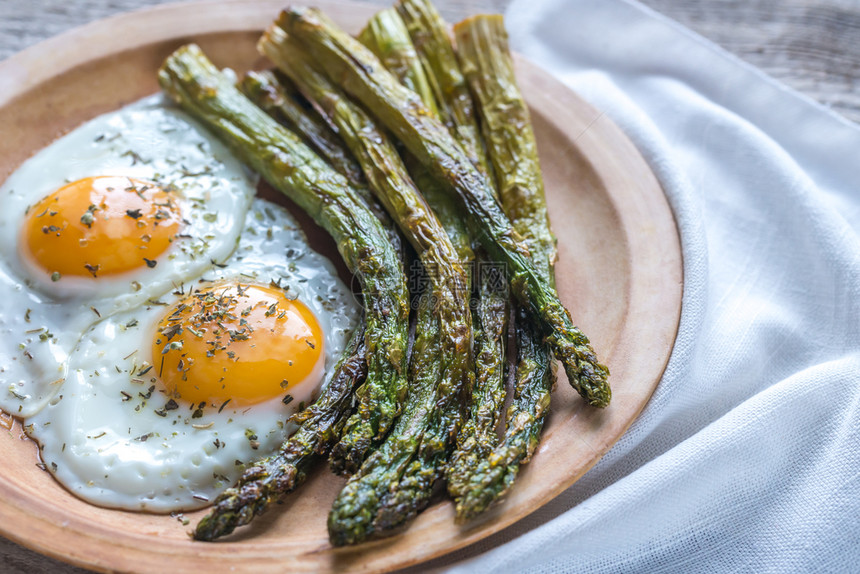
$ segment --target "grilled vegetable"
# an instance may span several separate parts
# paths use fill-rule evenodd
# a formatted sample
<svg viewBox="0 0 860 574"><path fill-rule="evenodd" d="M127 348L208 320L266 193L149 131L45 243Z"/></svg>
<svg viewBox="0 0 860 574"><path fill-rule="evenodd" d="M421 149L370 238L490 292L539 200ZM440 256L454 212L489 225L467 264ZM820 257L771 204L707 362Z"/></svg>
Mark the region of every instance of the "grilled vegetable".
<svg viewBox="0 0 860 574"><path fill-rule="evenodd" d="M385 67L395 74L400 82L420 96L426 107L437 118L438 111L429 81L407 29L397 11L393 9L386 9L377 13L359 35L359 40L379 57ZM442 224L464 263L473 261L472 243L465 223L460 215L460 211L450 196L440 186L424 166L406 151L404 155L408 171Z"/></svg>
<svg viewBox="0 0 860 574"><path fill-rule="evenodd" d="M410 365L410 380L409 399L404 406L403 413L387 438L367 459L357 473L353 475L336 499L328 518L329 537L332 544L338 546L357 543L379 534L374 521L382 500L392 484L396 484L410 463L426 429L429 416L435 408L438 380L442 376L443 366L440 361L441 345L438 319L434 317L432 297L425 295L420 299L417 323L423 327L417 330Z"/></svg>
<svg viewBox="0 0 860 574"><path fill-rule="evenodd" d="M472 391L476 396L472 403L473 419L460 426L461 404L448 404L449 413L440 412L425 435L417 458L410 463L399 484L386 495L375 523L377 530L390 530L402 525L428 504L434 483L442 474L456 435L465 441L470 455L454 453L455 460L474 466L479 455L474 438L479 433L484 451L489 451L498 441L495 428L505 395L503 375L505 356L503 342L506 309L505 298L486 289L488 283L479 279L478 304L475 313L474 341L477 358ZM397 13L377 20L372 36L364 33L359 37L407 87L434 85L443 108L447 110L457 109L464 113L450 117L449 131L466 149L476 145L473 119L470 96L462 91L464 84L454 57L442 59L421 52L434 47L426 42L416 50L406 27L398 24ZM467 253L470 261L474 261L470 237L463 220L450 198L429 175L422 165L409 165L427 199L437 212L449 235L457 239L462 253ZM436 37L445 51L453 56L450 40L444 31L446 27L430 5L428 14L443 32ZM435 96L428 89L413 89L431 109L435 109ZM451 71L436 76L437 69L422 66L421 61L445 62ZM483 261L472 273L490 269ZM462 131L458 131L458 119L467 124ZM415 35L427 34L420 27ZM476 425L475 416L479 414L480 423ZM461 136L472 134L471 140ZM412 22L420 26L421 19Z"/></svg>
<svg viewBox="0 0 860 574"><path fill-rule="evenodd" d="M438 220L410 178L393 144L388 137L362 109L347 98L320 73L315 70L302 50L286 37L281 28L273 27L263 35L260 45L264 53L293 79L304 93L337 130L361 165L373 190L399 225L402 232L412 245L429 275L441 340L441 361L444 368L439 384L438 402L444 402L447 395L459 395L470 367L470 352L472 339L465 273L454 248Z"/></svg>
<svg viewBox="0 0 860 574"><path fill-rule="evenodd" d="M441 368L435 399L437 408L418 411L424 420L448 403L456 403L468 378L471 361L471 318L468 303L467 278L453 246L438 220L410 178L393 144L388 137L362 109L347 98L308 62L307 55L276 26L267 31L260 43L263 52L293 79L307 97L336 128L360 163L372 188L400 226L401 230L413 246L427 272L431 288L433 312L419 317L419 332L428 328L426 321L433 322L439 338L439 357L425 359L438 362ZM356 523L341 519L340 509L353 503L337 498L329 525L332 539L337 540L344 536L344 528L356 533ZM386 440L400 446L418 444L421 421L415 419L410 426L413 441L405 442L393 434ZM379 490L390 491L391 486L380 483ZM407 406L418 397L407 394ZM370 507L361 510L374 513L377 509ZM362 474L371 472L362 466ZM365 466L375 464L371 459Z"/></svg>
<svg viewBox="0 0 860 574"><path fill-rule="evenodd" d="M421 96L426 106L436 116L438 112L430 83L424 72L415 47L412 42L403 20L394 8L388 8L375 14L358 36L359 41L374 52L386 68L399 78L404 85Z"/></svg>
<svg viewBox="0 0 860 574"><path fill-rule="evenodd" d="M481 255L472 271L475 276L477 303L475 311L475 377L470 400L470 416L457 434L457 447L452 453L446 471L450 493L457 492L460 481L468 476L471 469L498 444L497 428L505 398L505 339L508 309L506 289L500 289L506 282L502 273L500 283L497 266L487 258L479 246L475 244L474 249ZM448 27L431 3L421 0L402 0L397 7L409 24L411 39L415 42L417 55L424 64L423 70L430 79L441 108L447 112L449 132L471 156L474 164L485 173L490 171L475 118L474 107L447 31ZM420 482L414 489L417 498L427 498L430 488ZM448 213L449 227L463 221L459 214ZM427 483L431 475L425 470L420 470ZM439 197L434 199L444 209L446 202Z"/></svg>
<svg viewBox="0 0 860 574"><path fill-rule="evenodd" d="M365 327L361 324L356 329L322 394L315 403L292 418L292 422L300 425L299 429L284 442L279 452L247 468L233 487L226 490L215 500L212 510L196 525L194 539L209 541L230 534L235 528L247 524L256 516L263 513L269 505L297 488L305 479L310 466L331 447L338 438L351 407L353 390L364 380L367 373L365 336Z"/></svg>
<svg viewBox="0 0 860 574"><path fill-rule="evenodd" d="M556 240L550 229L536 142L527 106L517 85L502 15L481 15L467 19L455 26L459 57L477 103L476 107L482 119L483 133L489 156L495 168L496 182L503 208L530 251L537 272L551 282L553 275L552 270L556 257Z"/></svg>
<svg viewBox="0 0 860 574"><path fill-rule="evenodd" d="M288 79L271 71L249 71L243 78L238 86L243 93L258 106L298 135L310 147L355 186L366 186L361 168L340 139L309 106Z"/></svg>
<svg viewBox="0 0 860 574"><path fill-rule="evenodd" d="M368 444L385 434L398 414L406 389L406 359L408 328L408 295L401 263L381 224L345 179L302 143L296 135L282 127L239 92L206 58L197 46L191 45L179 49L169 57L159 72L159 80L163 89L186 110L200 120L234 151L273 185L291 198L333 236L348 267L360 279L365 310L368 374L364 383L356 390L357 410L344 429Z"/></svg>
<svg viewBox="0 0 860 574"><path fill-rule="evenodd" d="M255 72L250 70L238 85L239 89L254 103L283 125L295 133L333 167L353 184L353 188L385 227L389 240L403 259L403 249L402 238L387 213L366 187L366 182L361 168L341 140L316 112L285 76L272 71Z"/></svg>
<svg viewBox="0 0 860 574"><path fill-rule="evenodd" d="M482 284L475 316L480 331L475 333L475 369L476 377L470 405L470 417L464 424L457 438L457 447L452 454L445 473L448 493L456 499L464 495L469 487L470 477L479 464L484 461L499 443L497 428L505 398L505 375L508 299L506 290L499 290L498 270L491 267L480 272L478 279Z"/></svg>
<svg viewBox="0 0 860 574"><path fill-rule="evenodd" d="M600 364L587 338L573 323L551 283L539 273L526 247L493 196L492 184L472 164L441 123L432 116L415 93L404 87L385 69L374 55L316 10L295 8L282 12L277 24L301 42L331 78L337 78L340 85L375 115L419 160L459 198L471 224L478 230L480 239L489 256L505 265L513 293L538 323L555 356L563 363L571 385L593 406L604 407L610 402L611 392L607 381L608 369Z"/></svg>
<svg viewBox="0 0 860 574"><path fill-rule="evenodd" d="M474 111L472 99L468 86L461 72L446 24L430 0L398 0L396 8L406 26L428 79L439 109L440 118L461 145L472 163L485 174L490 172Z"/></svg>
<svg viewBox="0 0 860 574"><path fill-rule="evenodd" d="M553 266L556 258L556 241L550 229L536 144L527 106L517 86L502 16L474 16L456 25L455 31L461 64L476 98L489 155L496 176L504 210L528 246L538 272L550 283L554 282ZM516 477L520 465L528 461L537 446L550 400L550 393L555 381L550 351L521 307L515 317L516 333L519 344L513 401L508 410L504 440L500 446L484 454L471 472L449 473L449 492L457 498L457 516L461 519L476 516L508 490Z"/></svg>
<svg viewBox="0 0 860 574"><path fill-rule="evenodd" d="M505 435L503 442L486 455L467 475L460 477L456 494L456 513L459 520L469 519L481 513L510 489L522 464L528 461L538 444L544 420L550 404L550 392L555 380L551 356L535 331L532 323L521 307L515 321L518 345L518 359L514 397L507 414Z"/></svg>

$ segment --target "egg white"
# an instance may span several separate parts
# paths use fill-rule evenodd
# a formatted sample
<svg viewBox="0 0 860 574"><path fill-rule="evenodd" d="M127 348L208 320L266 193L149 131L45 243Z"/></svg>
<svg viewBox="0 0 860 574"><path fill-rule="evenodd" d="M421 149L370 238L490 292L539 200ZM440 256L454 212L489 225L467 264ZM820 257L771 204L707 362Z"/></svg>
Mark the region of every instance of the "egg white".
<svg viewBox="0 0 860 574"><path fill-rule="evenodd" d="M159 318L193 285L195 289L226 280L267 285L273 281L310 308L324 331L325 365L328 375L342 352L358 318L358 306L350 290L339 278L331 262L311 249L295 220L283 209L258 198L249 211L238 249L224 266L209 270L202 279L189 282L143 307L118 313L96 324L86 332L70 357L70 374L59 393L46 408L26 421L26 431L39 442L43 463L61 484L78 496L100 506L159 512L190 509L206 505L237 478L245 464L274 451L292 430L285 419L319 392L321 381L307 381L286 391L294 398L286 407L281 398L241 409L211 403L195 414L198 405L181 404L171 410L154 368L147 370L144 363Z"/></svg>
<svg viewBox="0 0 860 574"><path fill-rule="evenodd" d="M28 416L38 412L57 391L66 374L68 355L84 330L94 322L162 295L177 284L203 273L213 263L227 258L234 249L258 180L225 147L188 116L159 94L89 121L37 153L12 174L0 188L4 208L0 213L0 409L15 415ZM19 235L28 208L72 180L101 175L133 177L176 188L173 195L185 221L179 235L153 269L146 266L120 275L91 278L62 277L58 282L23 255Z"/></svg>

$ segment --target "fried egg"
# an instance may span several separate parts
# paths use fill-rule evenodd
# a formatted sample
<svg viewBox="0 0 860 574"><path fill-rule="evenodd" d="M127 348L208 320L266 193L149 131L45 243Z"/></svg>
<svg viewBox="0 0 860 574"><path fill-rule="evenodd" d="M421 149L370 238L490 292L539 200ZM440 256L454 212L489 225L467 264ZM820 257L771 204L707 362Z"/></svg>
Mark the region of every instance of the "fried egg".
<svg viewBox="0 0 860 574"><path fill-rule="evenodd" d="M66 375L68 356L84 330L98 320L146 303L230 256L234 249L258 179L188 115L157 95L92 120L54 142L23 164L0 188L4 207L0 216L0 409L23 418L37 412L55 395Z"/></svg>
<svg viewBox="0 0 860 574"><path fill-rule="evenodd" d="M318 395L325 373L331 371L357 321L358 305L329 260L310 249L302 230L284 209L257 198L249 211L236 253L224 263L140 307L116 313L89 328L71 354L68 378L46 408L25 421L25 430L38 441L44 465L71 493L100 506L160 512L190 509L206 505L237 478L245 464L274 451L292 430L287 418Z"/></svg>

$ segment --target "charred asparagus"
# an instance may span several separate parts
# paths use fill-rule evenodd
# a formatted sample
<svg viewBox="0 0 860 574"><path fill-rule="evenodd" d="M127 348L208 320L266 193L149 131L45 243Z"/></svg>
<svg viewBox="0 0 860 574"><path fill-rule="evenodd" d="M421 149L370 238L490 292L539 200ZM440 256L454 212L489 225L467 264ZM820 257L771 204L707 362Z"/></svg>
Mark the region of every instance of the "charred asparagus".
<svg viewBox="0 0 860 574"><path fill-rule="evenodd" d="M310 147L355 186L366 186L361 168L340 139L315 113L304 100L292 84L285 77L279 77L272 71L249 71L239 83L240 90L252 101L299 136Z"/></svg>
<svg viewBox="0 0 860 574"><path fill-rule="evenodd" d="M374 438L383 436L398 414L406 389L406 360L408 321L408 298L405 279L399 257L381 224L346 180L302 143L297 136L282 127L239 92L206 58L197 46L190 45L179 49L167 59L159 72L159 80L163 89L185 109L201 121L276 188L290 197L333 236L348 267L361 281L365 309L368 374L366 380L355 392L358 402L353 430L359 429L368 445Z"/></svg>
<svg viewBox="0 0 860 574"><path fill-rule="evenodd" d="M490 172L474 111L472 99L468 86L461 72L446 24L430 0L398 0L396 8L406 26L424 69L439 109L439 117L463 148L472 163L485 174Z"/></svg>
<svg viewBox="0 0 860 574"><path fill-rule="evenodd" d="M552 285L538 272L524 244L495 199L489 181L472 164L444 127L429 112L415 93L400 85L371 52L338 28L318 10L293 8L283 12L277 24L288 33L299 39L329 76L337 78L344 89L360 101L439 179L445 182L459 199L471 222L479 230L481 242L491 257L505 264L513 293L539 324L556 357L563 363L570 383L589 404L600 407L608 405L611 395L607 379L609 370L599 363L587 337L575 326Z"/></svg>
<svg viewBox="0 0 860 574"><path fill-rule="evenodd" d="M338 546L357 543L378 534L375 523L376 514L390 485L396 484L412 460L426 426L428 417L435 407L438 379L442 374L442 365L438 359L441 351L439 332L439 321L435 319L431 297L425 295L420 301L418 312L418 321L425 329L417 331L410 366L410 399L405 403L403 413L385 442L374 451L339 494L328 519L329 536L333 545Z"/></svg>
<svg viewBox="0 0 860 574"><path fill-rule="evenodd" d="M508 310L506 289L500 289L505 283L503 273L500 281L497 266L486 258L484 252L474 240L474 250L480 255L474 268L475 290L477 301L474 316L475 326L475 377L470 400L470 416L457 434L457 447L451 455L446 472L450 493L457 491L462 477L466 477L472 468L498 444L496 429L505 397L504 383L506 319ZM491 170L488 166L471 96L464 80L448 31L448 26L428 0L400 0L398 10L408 24L408 30L415 45L417 54L441 104L440 108L446 111L448 131L470 156L476 167L486 174ZM416 489L416 496L422 498L422 492L430 492L426 489ZM392 28L389 35L395 35L398 29ZM456 215L455 220L459 223L463 219Z"/></svg>
<svg viewBox="0 0 860 574"><path fill-rule="evenodd" d="M365 336L365 329L362 323L356 329L321 396L314 404L294 416L292 420L301 427L284 442L279 452L247 468L234 486L228 489L216 499L212 509L195 527L194 539L210 541L229 534L236 528L247 524L256 516L264 512L269 505L297 488L305 479L310 466L319 456L324 455L337 439L351 407L353 391L363 380L367 373Z"/></svg>
<svg viewBox="0 0 860 574"><path fill-rule="evenodd" d="M311 65L302 50L286 37L281 28L273 27L264 36L260 44L263 52L295 81L303 92L335 127L361 165L373 190L386 207L416 251L429 275L441 340L443 375L440 380L437 401L444 402L447 395L458 395L465 381L470 365L471 328L466 288L466 276L455 250L435 215L409 177L393 144L388 137L362 109L347 98Z"/></svg>
<svg viewBox="0 0 860 574"><path fill-rule="evenodd" d="M475 290L478 303L474 313L476 362L471 404L472 418L460 426L461 405L450 404L446 412L440 411L425 436L417 458L409 465L399 484L386 495L376 521L377 530L393 529L408 521L429 502L433 484L442 474L456 435L466 450L456 450L448 466L474 466L480 455L479 444L486 453L497 444L496 426L504 398L504 343L506 300L498 291L488 290L490 275L480 276L493 268L482 260L473 269L478 284ZM412 38L395 13L377 21L372 35L363 34L359 37L406 86L435 86L435 95L426 89L416 90L431 110L437 97L448 114L450 134L467 150L472 149L475 157L483 157L482 150L474 149L478 144L470 96L466 91L444 23L431 5L410 2L406 6L413 31ZM423 165L410 166L423 185L422 189L449 233L467 247L470 260L474 261L470 238L464 222L449 197L429 175ZM433 49L444 51L448 57L439 57ZM412 43L413 39L419 42L417 49ZM432 41L421 41L430 36Z"/></svg>
<svg viewBox="0 0 860 574"><path fill-rule="evenodd" d="M550 229L536 144L527 106L518 89L502 16L476 16L456 25L455 30L461 63L476 99L490 160L496 176L504 210L528 246L537 270L550 284L554 283L553 267L556 256L556 241ZM537 446L555 380L550 350L535 330L526 314L519 308L515 320L518 350L514 398L507 412L505 437L501 445L485 455L471 472L450 473L449 492L457 498L457 516L461 519L475 516L504 494L514 481L520 465L528 461Z"/></svg>
<svg viewBox="0 0 860 574"><path fill-rule="evenodd" d="M394 8L388 8L375 14L358 36L359 41L374 52L386 68L399 78L404 85L421 96L426 106L435 115L439 115L431 86L420 61L405 24L400 16Z"/></svg>
<svg viewBox="0 0 860 574"><path fill-rule="evenodd" d="M436 408L415 410L423 420L410 421L411 441L403 441L393 433L386 440L403 447L419 443L428 415L435 415L441 406L457 401L467 380L471 363L471 326L466 287L466 276L455 250L440 223L410 178L389 138L361 108L352 102L311 65L302 50L286 37L280 28L274 27L267 31L260 43L262 51L295 81L306 96L336 128L360 163L372 188L394 218L415 249L428 274L431 286L433 312L419 315L419 332L428 329L427 321L433 322L439 337L439 356L434 359L441 367L435 396ZM352 490L347 489L335 500L329 524L330 536L335 541L351 536L358 539L361 529L359 517L367 513L375 513L377 509L360 506L356 507ZM362 466L362 476L373 475L372 469L364 468L384 461L376 457ZM380 482L377 488L380 496L390 491L393 486ZM407 397L407 406L418 397L411 393ZM397 452L396 458L408 454Z"/></svg>

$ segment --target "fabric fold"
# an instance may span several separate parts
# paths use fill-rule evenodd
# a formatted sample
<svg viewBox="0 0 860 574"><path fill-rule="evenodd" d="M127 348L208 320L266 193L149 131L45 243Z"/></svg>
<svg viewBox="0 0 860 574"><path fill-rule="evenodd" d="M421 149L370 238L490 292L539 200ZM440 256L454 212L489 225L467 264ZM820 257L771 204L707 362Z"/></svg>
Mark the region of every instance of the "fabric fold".
<svg viewBox="0 0 860 574"><path fill-rule="evenodd" d="M860 129L672 21L631 0L517 0L505 16L514 49L545 68L618 124L637 146L663 185L679 226L684 262L684 287L681 324L669 365L652 399L627 433L592 470L554 501L512 527L445 559L444 564L462 561L453 571L538 572L826 572L851 572L860 561L860 498L853 494L860 484L860 254Z"/></svg>

